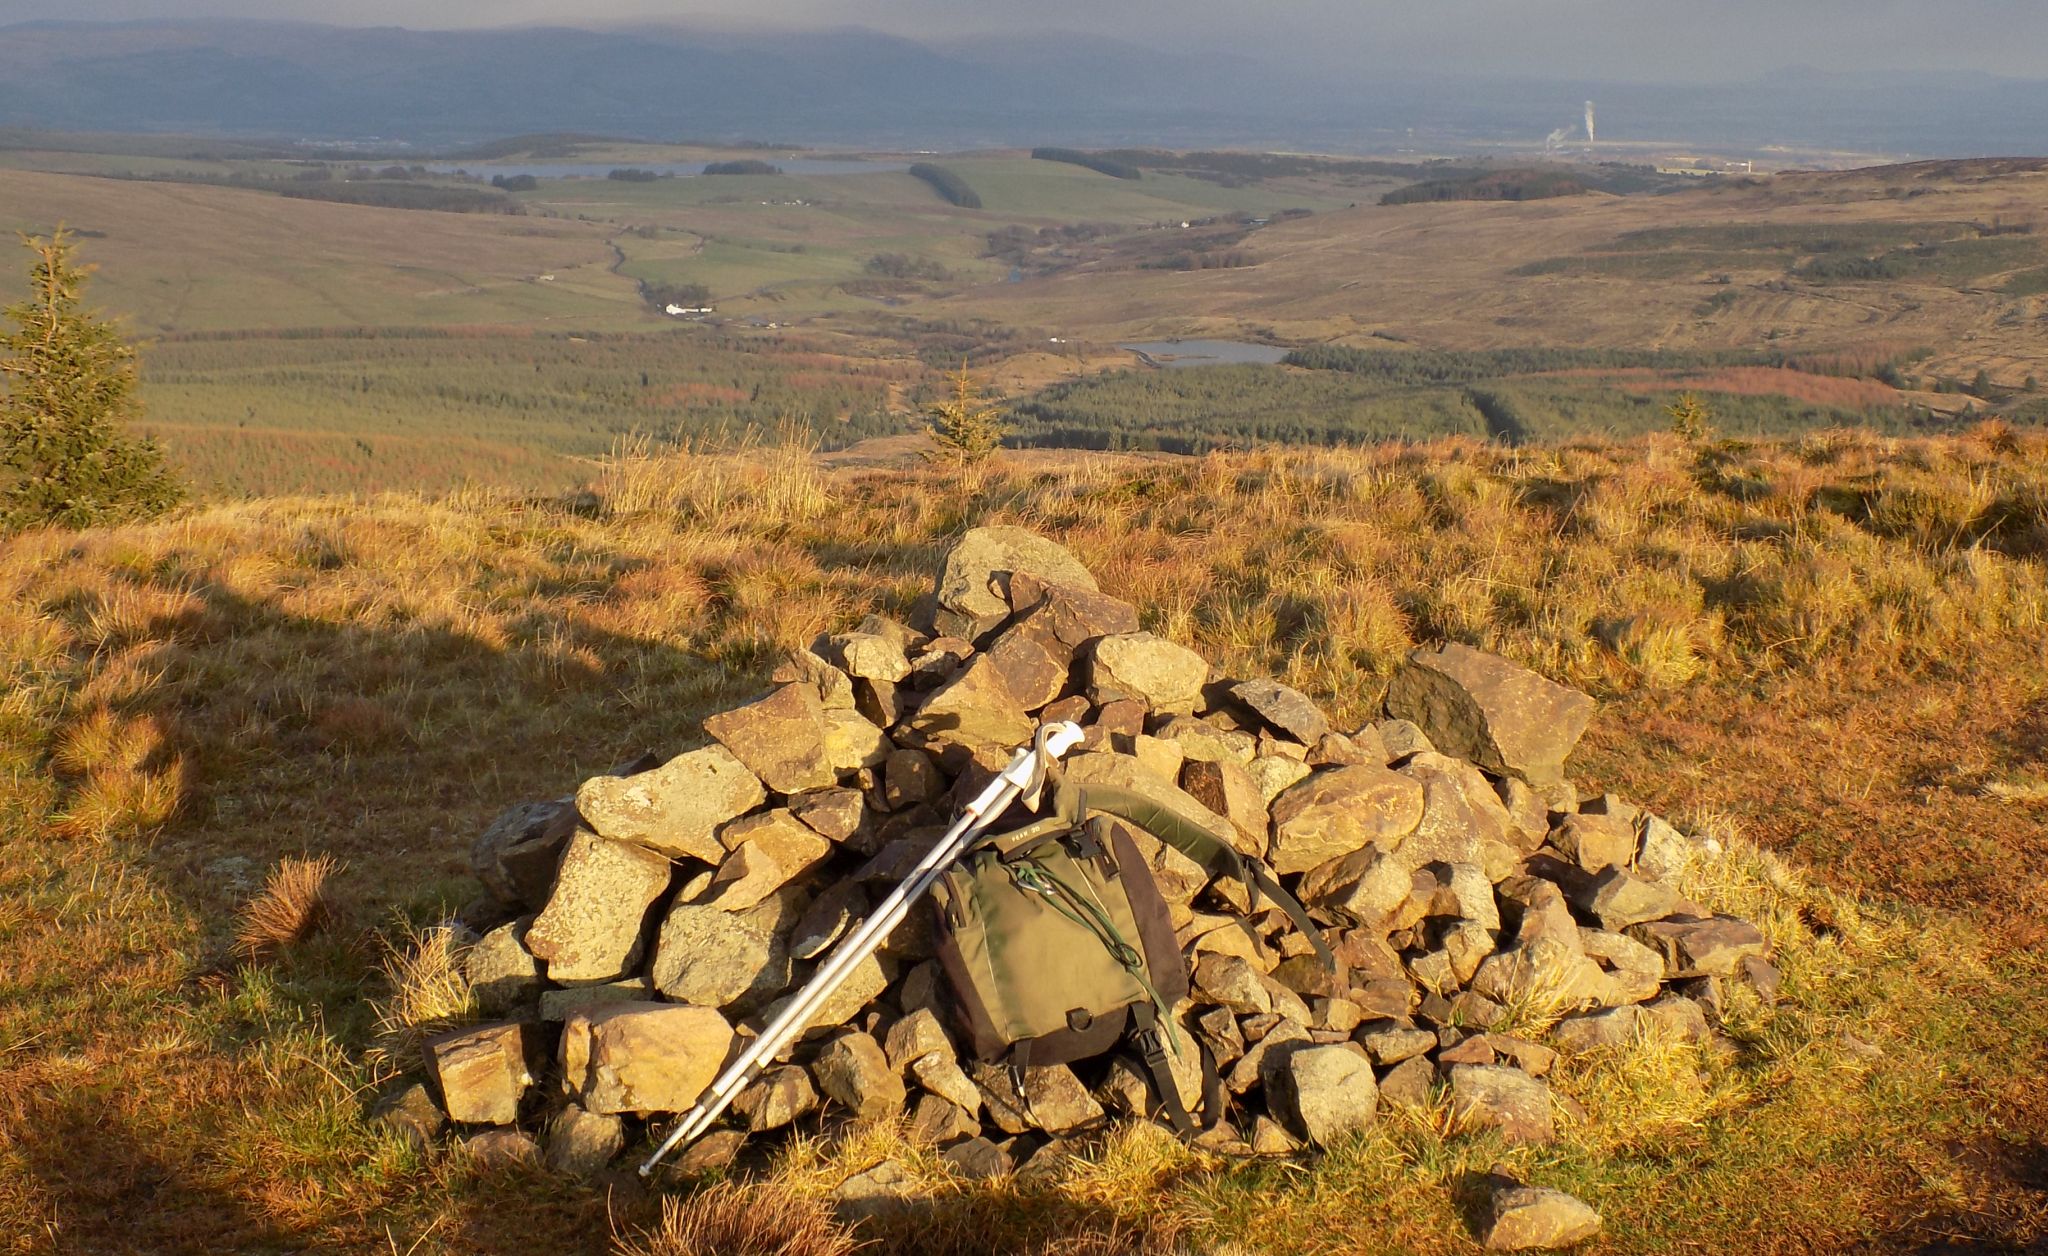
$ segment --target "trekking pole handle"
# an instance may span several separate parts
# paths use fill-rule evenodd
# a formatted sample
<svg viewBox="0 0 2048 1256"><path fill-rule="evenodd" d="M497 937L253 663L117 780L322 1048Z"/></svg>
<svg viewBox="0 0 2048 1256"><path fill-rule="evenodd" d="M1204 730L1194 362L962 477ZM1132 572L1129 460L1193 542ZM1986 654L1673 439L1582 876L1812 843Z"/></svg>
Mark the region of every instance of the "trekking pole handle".
<svg viewBox="0 0 2048 1256"><path fill-rule="evenodd" d="M907 914L910 906L923 895L975 836L998 818L1017 797L1031 794L1034 810L1044 783L1045 760L1060 757L1080 743L1085 735L1077 724L1067 721L1040 727L1031 744L1021 747L1004 770L966 807L951 829L868 919L836 947L806 985L798 991L737 1059L733 1060L637 1170L646 1179L672 1149L702 1134L764 1065L805 1030L812 1013Z"/></svg>

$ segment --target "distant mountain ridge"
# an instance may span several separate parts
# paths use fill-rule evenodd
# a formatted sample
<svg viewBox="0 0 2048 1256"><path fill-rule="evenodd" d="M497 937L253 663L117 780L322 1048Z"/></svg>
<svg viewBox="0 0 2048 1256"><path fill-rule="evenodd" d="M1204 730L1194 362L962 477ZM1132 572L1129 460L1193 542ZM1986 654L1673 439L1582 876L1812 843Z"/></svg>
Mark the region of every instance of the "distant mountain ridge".
<svg viewBox="0 0 2048 1256"><path fill-rule="evenodd" d="M442 31L216 19L111 23L39 22L0 27L0 127L251 135L329 140L380 137L439 147L525 132L582 131L649 139L702 138L917 147L1035 144L1312 146L1382 150L1398 142L1525 140L1574 121L1583 98L1600 100L1603 135L1746 144L1807 144L1932 155L2048 152L2048 83L1948 75L1898 77L1779 72L1745 84L1713 86L1450 78L1333 80L1241 57L1162 54L1119 41L1080 36L981 37L931 44L854 27L802 32L710 30L648 26L602 30L550 27Z"/></svg>

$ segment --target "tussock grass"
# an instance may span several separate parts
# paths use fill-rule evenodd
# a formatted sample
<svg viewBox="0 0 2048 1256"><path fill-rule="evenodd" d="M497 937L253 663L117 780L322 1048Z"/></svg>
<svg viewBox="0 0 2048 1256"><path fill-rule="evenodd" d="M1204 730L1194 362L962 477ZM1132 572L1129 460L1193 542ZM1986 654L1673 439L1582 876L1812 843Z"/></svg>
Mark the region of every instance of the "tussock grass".
<svg viewBox="0 0 2048 1256"><path fill-rule="evenodd" d="M850 1256L859 1246L850 1230L836 1220L827 1204L775 1183L740 1184L722 1181L687 1198L664 1198L658 1224L620 1238L613 1247L616 1256Z"/></svg>
<svg viewBox="0 0 2048 1256"><path fill-rule="evenodd" d="M435 1035L473 1020L477 1013L475 997L462 966L468 944L456 927L441 923L418 929L408 923L388 942L382 968L384 992L372 1000L376 1041L373 1058L398 1070L419 1066L425 1042Z"/></svg>
<svg viewBox="0 0 2048 1256"><path fill-rule="evenodd" d="M261 892L245 906L238 919L234 943L235 954L245 959L258 960L305 940L332 919L334 906L330 896L330 882L342 867L332 856L323 855L313 858L285 858L271 871Z"/></svg>

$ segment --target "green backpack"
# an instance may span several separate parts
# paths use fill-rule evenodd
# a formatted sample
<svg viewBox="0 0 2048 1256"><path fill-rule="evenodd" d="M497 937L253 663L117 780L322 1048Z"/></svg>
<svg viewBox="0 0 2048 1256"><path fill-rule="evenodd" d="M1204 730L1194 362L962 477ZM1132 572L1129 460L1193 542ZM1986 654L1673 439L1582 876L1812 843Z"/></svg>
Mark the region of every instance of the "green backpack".
<svg viewBox="0 0 2048 1256"><path fill-rule="evenodd" d="M1024 1069L1097 1057L1128 1037L1151 1076L1158 1107L1184 1138L1196 1131L1172 1077L1171 1060L1201 1049L1174 1028L1170 1009L1189 993L1189 977L1163 897L1125 822L1180 850L1215 875L1231 874L1243 882L1255 907L1262 895L1282 908L1332 968L1336 961L1302 908L1256 861L1245 861L1225 838L1139 793L1107 786L1074 787L1052 771L1053 815L1012 831L984 837L942 875L933 892L939 919L938 954L977 1058ZM1205 1115L1213 1122L1220 1114L1213 1067L1203 1054Z"/></svg>

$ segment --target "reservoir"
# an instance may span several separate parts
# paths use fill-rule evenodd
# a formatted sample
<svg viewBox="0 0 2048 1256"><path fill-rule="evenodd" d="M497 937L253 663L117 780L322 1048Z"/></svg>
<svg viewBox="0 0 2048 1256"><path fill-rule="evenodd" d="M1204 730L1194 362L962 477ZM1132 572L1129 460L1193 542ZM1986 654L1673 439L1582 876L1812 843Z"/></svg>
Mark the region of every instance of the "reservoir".
<svg viewBox="0 0 2048 1256"><path fill-rule="evenodd" d="M1149 365L1169 367L1245 364L1279 364L1290 350L1286 347L1224 340L1186 339L1130 343L1118 346L1136 354Z"/></svg>

